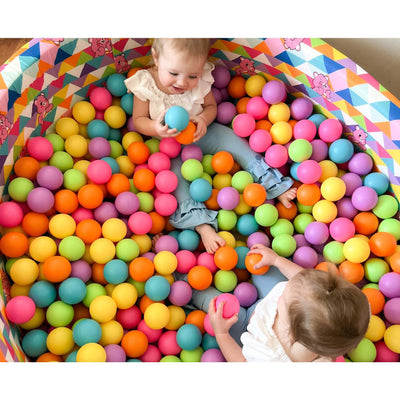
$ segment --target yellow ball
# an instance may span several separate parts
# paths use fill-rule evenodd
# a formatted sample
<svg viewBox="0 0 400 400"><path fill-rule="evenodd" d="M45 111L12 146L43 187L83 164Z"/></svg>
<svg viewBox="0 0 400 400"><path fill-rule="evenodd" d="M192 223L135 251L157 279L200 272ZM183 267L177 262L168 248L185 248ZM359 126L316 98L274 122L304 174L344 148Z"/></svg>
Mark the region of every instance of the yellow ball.
<svg viewBox="0 0 400 400"><path fill-rule="evenodd" d="M138 244L139 248L139 253L140 255L147 252L151 250L152 244L152 242L150 236L146 234L142 235L138 235L136 234L130 237Z"/></svg>
<svg viewBox="0 0 400 400"><path fill-rule="evenodd" d="M111 297L115 300L116 304L119 309L127 309L133 306L138 298L138 294L136 288L130 283L125 282L119 284L115 286L112 292Z"/></svg>
<svg viewBox="0 0 400 400"><path fill-rule="evenodd" d="M247 79L245 83L245 90L248 96L253 97L257 96L261 96L263 87L266 83L266 79L263 76L259 75L253 75L248 78Z"/></svg>
<svg viewBox="0 0 400 400"><path fill-rule="evenodd" d="M90 161L88 160L79 160L74 164L73 169L76 169L80 171L84 174L87 179L87 171L89 164L90 166Z"/></svg>
<svg viewBox="0 0 400 400"><path fill-rule="evenodd" d="M110 218L104 222L102 226L102 233L103 237L108 239L112 241L113 242L117 242L121 240L126 237L127 231L127 227L126 225L121 219L117 218Z"/></svg>
<svg viewBox="0 0 400 400"><path fill-rule="evenodd" d="M38 328L42 325L45 320L45 313L43 309L41 308L36 308L34 315L29 321L23 324L20 324L19 327L26 330L30 330Z"/></svg>
<svg viewBox="0 0 400 400"><path fill-rule="evenodd" d="M104 238L100 238L95 240L90 244L89 251L90 256L94 262L101 264L105 264L109 261L113 259L116 251L114 243L110 239Z"/></svg>
<svg viewBox="0 0 400 400"><path fill-rule="evenodd" d="M312 214L315 220L320 222L329 223L333 221L336 218L337 214L337 208L336 204L331 201L327 200L320 200L316 203L315 203L312 209Z"/></svg>
<svg viewBox="0 0 400 400"><path fill-rule="evenodd" d="M115 315L117 310L117 306L115 301L112 297L105 295L101 295L94 298L90 304L89 308L89 312L92 318L93 319L100 323L104 323L113 319Z"/></svg>
<svg viewBox="0 0 400 400"><path fill-rule="evenodd" d="M384 341L387 347L392 351L398 354L400 354L400 325L398 324L394 324L396 325L392 325L386 329L384 336Z"/></svg>
<svg viewBox="0 0 400 400"><path fill-rule="evenodd" d="M46 343L49 351L56 355L63 355L71 352L75 344L73 338L73 334L71 329L64 327L57 327L50 331L47 337Z"/></svg>
<svg viewBox="0 0 400 400"><path fill-rule="evenodd" d="M49 257L56 255L57 251L57 246L54 240L47 236L40 236L33 239L30 244L29 249L30 257L39 262L43 262Z"/></svg>
<svg viewBox="0 0 400 400"><path fill-rule="evenodd" d="M61 136L64 140L65 139L70 136L79 134L79 126L77 122L73 118L69 117L64 117L59 119L56 123L55 129L57 134Z"/></svg>
<svg viewBox="0 0 400 400"><path fill-rule="evenodd" d="M37 263L33 260L29 258L20 258L15 261L12 266L10 270L10 276L13 281L17 284L23 286L29 285L33 283L37 279L39 275L39 268Z"/></svg>
<svg viewBox="0 0 400 400"><path fill-rule="evenodd" d="M76 355L76 362L106 362L106 352L105 350L100 344L96 343L88 343L80 347Z"/></svg>
<svg viewBox="0 0 400 400"><path fill-rule="evenodd" d="M104 115L104 119L107 124L112 128L118 129L125 125L126 119L126 114L124 110L120 107L116 105L112 105L105 110Z"/></svg>
<svg viewBox="0 0 400 400"><path fill-rule="evenodd" d="M361 238L354 237L349 239L344 243L343 250L343 254L347 260L356 263L361 263L368 259L370 252L370 248L368 242L367 242Z"/></svg>
<svg viewBox="0 0 400 400"><path fill-rule="evenodd" d="M75 158L79 158L83 157L87 154L88 148L88 144L87 139L79 134L75 135L72 135L66 138L64 146L65 146L65 151L73 157Z"/></svg>
<svg viewBox="0 0 400 400"><path fill-rule="evenodd" d="M90 102L82 100L82 101L77 102L72 108L72 114L74 118L78 123L83 124L87 124L92 121L95 117L96 112L95 108Z"/></svg>
<svg viewBox="0 0 400 400"><path fill-rule="evenodd" d="M318 181L322 183L323 182L330 177L336 177L338 173L338 168L336 164L333 161L329 160L323 160L319 162L322 171L320 179Z"/></svg>
<svg viewBox="0 0 400 400"><path fill-rule="evenodd" d="M371 315L367 331L364 336L373 342L376 342L380 340L384 337L384 335L386 328L384 321L378 316L376 315Z"/></svg>
<svg viewBox="0 0 400 400"><path fill-rule="evenodd" d="M323 181L320 188L322 197L327 200L333 201L337 201L341 199L345 195L346 189L346 185L344 181L338 177L333 177L333 176L328 178Z"/></svg>
<svg viewBox="0 0 400 400"><path fill-rule="evenodd" d="M280 121L284 121L288 122L290 118L290 110L289 106L285 103L281 102L282 103L272 104L270 107L268 111L268 117L269 121L273 124Z"/></svg>
<svg viewBox="0 0 400 400"><path fill-rule="evenodd" d="M50 218L49 225L49 230L50 234L54 236L55 238L62 239L66 237L71 236L75 233L76 227L76 223L74 219L71 215L67 214L57 214Z"/></svg>
<svg viewBox="0 0 400 400"><path fill-rule="evenodd" d="M212 182L213 187L217 189L221 189L225 187L231 186L232 176L228 173L226 174L218 174L214 175Z"/></svg>
<svg viewBox="0 0 400 400"><path fill-rule="evenodd" d="M250 212L252 209L252 207L250 206L244 201L242 192L241 194L240 192L240 200L238 205L233 211L238 215L242 215L250 213Z"/></svg>
<svg viewBox="0 0 400 400"><path fill-rule="evenodd" d="M233 247L233 249L236 245L236 240L234 236L231 232L227 231L219 231L218 234L220 236L225 240L227 246Z"/></svg>
<svg viewBox="0 0 400 400"><path fill-rule="evenodd" d="M270 133L272 138L272 141L276 144L281 144L283 145L289 142L292 138L292 127L288 122L284 121L278 121L274 123L270 129Z"/></svg>
<svg viewBox="0 0 400 400"><path fill-rule="evenodd" d="M169 305L168 307L170 315L170 319L168 323L165 327L168 330L177 330L185 323L186 315L186 314L183 308L179 306L173 305Z"/></svg>
<svg viewBox="0 0 400 400"><path fill-rule="evenodd" d="M122 138L122 145L125 150L127 150L130 144L136 141L140 141L143 142L143 137L137 132L132 131L125 133Z"/></svg>
<svg viewBox="0 0 400 400"><path fill-rule="evenodd" d="M29 296L29 292L32 285L33 284L25 285L21 285L14 283L13 283L10 288L10 294L11 298L22 295L25 296ZM40 273L40 267L39 269L39 275Z"/></svg>
<svg viewBox="0 0 400 400"><path fill-rule="evenodd" d="M118 321L114 320L111 320L100 324L102 332L102 335L99 341L99 345L105 346L109 344L119 344L122 339L124 332L122 325Z"/></svg>
<svg viewBox="0 0 400 400"><path fill-rule="evenodd" d="M144 320L147 325L152 329L162 329L168 325L170 318L170 312L168 308L165 304L156 302L149 305L146 309L144 313Z"/></svg>
<svg viewBox="0 0 400 400"><path fill-rule="evenodd" d="M159 274L164 275L172 274L176 269L177 267L177 258L176 256L173 252L166 250L157 253L154 258L153 261L155 268L155 269Z"/></svg>
<svg viewBox="0 0 400 400"><path fill-rule="evenodd" d="M118 157L117 156L116 160L120 168L120 173L121 173L128 177L131 177L134 171L135 167L135 165L130 161L128 156L124 155L122 155Z"/></svg>

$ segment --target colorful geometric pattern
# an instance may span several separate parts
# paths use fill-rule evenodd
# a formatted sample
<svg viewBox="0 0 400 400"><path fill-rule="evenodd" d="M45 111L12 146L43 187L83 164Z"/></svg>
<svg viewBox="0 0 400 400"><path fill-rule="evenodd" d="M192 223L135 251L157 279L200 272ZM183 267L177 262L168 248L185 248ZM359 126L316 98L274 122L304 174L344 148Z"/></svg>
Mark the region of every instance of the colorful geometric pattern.
<svg viewBox="0 0 400 400"><path fill-rule="evenodd" d="M400 200L400 101L355 63L344 55L320 39L297 38L293 39L243 39L213 39L211 57L213 61L226 65L232 72L247 76L254 73L264 74L267 79L278 79L285 83L290 94L295 97L308 96L313 102L317 111L328 117L336 117L343 123L346 135L362 149L367 151L374 159L378 169L389 177L394 195ZM2 200L7 200L7 181L15 161L23 150L28 138L53 131L55 123L60 117L69 113L71 106L86 96L93 87L102 85L107 77L116 72L124 73L132 67L142 67L150 63L150 39L133 39L95 38L91 39L75 38L33 39L24 46L0 68L0 194ZM8 284L0 284L0 361L27 361L19 343L18 332L5 318L5 304ZM4 271L4 266L0 264L0 277Z"/></svg>

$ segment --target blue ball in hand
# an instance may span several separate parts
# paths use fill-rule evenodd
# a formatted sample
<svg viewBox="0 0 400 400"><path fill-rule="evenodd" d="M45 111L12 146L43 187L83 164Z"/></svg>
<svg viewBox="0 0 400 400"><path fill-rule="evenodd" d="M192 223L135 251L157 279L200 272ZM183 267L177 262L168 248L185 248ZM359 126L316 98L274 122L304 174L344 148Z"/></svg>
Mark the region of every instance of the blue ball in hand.
<svg viewBox="0 0 400 400"><path fill-rule="evenodd" d="M173 106L167 110L164 120L165 120L165 124L171 129L172 129L176 128L179 132L185 129L187 126L189 122L189 114L186 109L180 106Z"/></svg>

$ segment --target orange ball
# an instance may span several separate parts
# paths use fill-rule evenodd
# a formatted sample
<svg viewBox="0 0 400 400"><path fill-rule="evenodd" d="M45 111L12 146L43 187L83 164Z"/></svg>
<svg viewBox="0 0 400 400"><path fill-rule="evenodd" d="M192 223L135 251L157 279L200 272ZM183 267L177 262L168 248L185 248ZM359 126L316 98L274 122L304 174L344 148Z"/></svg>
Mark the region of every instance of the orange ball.
<svg viewBox="0 0 400 400"><path fill-rule="evenodd" d="M292 220L297 216L297 212L298 210L296 204L292 201L290 201L291 207L289 208L285 207L281 202L276 202L275 206L278 212L278 217L290 220Z"/></svg>
<svg viewBox="0 0 400 400"><path fill-rule="evenodd" d="M166 218L161 215L155 211L152 211L148 213L152 220L152 227L149 232L151 234L156 234L161 233L164 229L166 225Z"/></svg>
<svg viewBox="0 0 400 400"><path fill-rule="evenodd" d="M185 324L192 324L198 327L202 334L202 335L206 332L204 326L204 319L207 313L201 310L195 310L193 311L192 311L187 315L185 320Z"/></svg>
<svg viewBox="0 0 400 400"><path fill-rule="evenodd" d="M152 276L153 276L155 269L154 263L149 259L143 256L134 259L130 262L129 269L129 273L130 277L136 281L144 282Z"/></svg>
<svg viewBox="0 0 400 400"><path fill-rule="evenodd" d="M96 263L92 263L92 268L91 266L92 271L91 278L93 281L93 282L98 283L104 285L105 285L109 282L105 279L104 275L103 271L104 271L105 264Z"/></svg>
<svg viewBox="0 0 400 400"><path fill-rule="evenodd" d="M14 166L14 170L15 174L19 177L24 177L31 180L35 180L38 172L41 167L39 161L34 158L29 156L19 158L15 163Z"/></svg>
<svg viewBox="0 0 400 400"><path fill-rule="evenodd" d="M272 126L272 123L270 121L266 120L257 120L256 123L255 130L262 129L263 129L269 132Z"/></svg>
<svg viewBox="0 0 400 400"><path fill-rule="evenodd" d="M138 67L134 67L130 69L127 74L127 78L128 78L132 76L138 71L142 69L143 68Z"/></svg>
<svg viewBox="0 0 400 400"><path fill-rule="evenodd" d="M148 339L146 335L142 331L138 330L130 330L123 336L121 342L121 346L125 352L128 357L133 358L137 358L143 355L146 351L148 347Z"/></svg>
<svg viewBox="0 0 400 400"><path fill-rule="evenodd" d="M135 186L139 191L144 192L149 192L154 188L155 182L155 176L154 172L147 168L142 168L135 171L133 177L133 182Z"/></svg>
<svg viewBox="0 0 400 400"><path fill-rule="evenodd" d="M246 269L244 269L234 268L233 271L237 277L237 279L238 283L245 282L247 282L251 277L251 276L250 272Z"/></svg>
<svg viewBox="0 0 400 400"><path fill-rule="evenodd" d="M372 235L369 240L369 245L371 250L376 256L381 257L387 257L393 255L397 248L397 242L395 237L392 233L381 231L383 232L377 232Z"/></svg>
<svg viewBox="0 0 400 400"><path fill-rule="evenodd" d="M130 191L130 185L129 178L125 175L121 173L116 173L111 176L110 180L106 183L107 192L111 195L115 197L119 194L123 192ZM133 142L136 143L142 143L140 142Z"/></svg>
<svg viewBox="0 0 400 400"><path fill-rule="evenodd" d="M36 362L62 362L64 361L62 357L59 355L54 354L50 352L46 352L39 356L36 360Z"/></svg>
<svg viewBox="0 0 400 400"><path fill-rule="evenodd" d="M379 220L377 216L372 212L368 211L364 211L359 213L353 218L353 222L355 226L356 233L368 236L374 233L378 228L379 224Z"/></svg>
<svg viewBox="0 0 400 400"><path fill-rule="evenodd" d="M151 300L147 295L143 295L140 300L139 305L139 309L143 315L148 306L154 303L156 303L156 301ZM164 301L160 302L163 303L164 303Z"/></svg>
<svg viewBox="0 0 400 400"><path fill-rule="evenodd" d="M205 290L211 285L213 277L211 272L207 267L201 266L193 266L189 271L187 276L188 278L188 282L192 288L199 290Z"/></svg>
<svg viewBox="0 0 400 400"><path fill-rule="evenodd" d="M380 290L373 288L365 288L361 290L366 296L370 305L371 313L375 315L380 313L383 309L385 304L385 299L384 295L380 292Z"/></svg>
<svg viewBox="0 0 400 400"><path fill-rule="evenodd" d="M239 114L242 113L246 113L247 111L247 104L250 99L250 97L246 97L248 96L240 98L236 104L237 113Z"/></svg>
<svg viewBox="0 0 400 400"><path fill-rule="evenodd" d="M389 264L391 268L394 272L400 273L400 251L396 251L394 254L389 257Z"/></svg>
<svg viewBox="0 0 400 400"><path fill-rule="evenodd" d="M190 144L193 142L194 138L194 132L195 134L197 128L195 124L191 121L190 120L186 128L179 133L175 138L179 143L185 145Z"/></svg>
<svg viewBox="0 0 400 400"><path fill-rule="evenodd" d="M252 274L257 275L262 275L268 271L270 266L264 266L258 269L255 269L254 266L256 264L263 258L260 254L248 254L245 258L245 266L248 271Z"/></svg>
<svg viewBox="0 0 400 400"><path fill-rule="evenodd" d="M127 152L128 157L131 162L135 164L144 164L148 159L150 155L150 150L148 146L143 142L140 141L136 141L131 143L128 147Z"/></svg>
<svg viewBox="0 0 400 400"><path fill-rule="evenodd" d="M212 193L209 199L204 202L205 206L209 209L216 211L217 211L221 208L220 207L217 201L217 197L219 192L219 189L213 188L212 191Z"/></svg>
<svg viewBox="0 0 400 400"><path fill-rule="evenodd" d="M42 267L42 271L43 275L48 281L53 282L60 282L68 278L71 273L71 269L72 269L70 261L66 258L62 256L55 255L47 258L44 262Z"/></svg>
<svg viewBox="0 0 400 400"><path fill-rule="evenodd" d="M321 193L320 189L317 184L302 184L298 187L296 196L299 203L305 206L311 206L315 204L319 201L321 197Z"/></svg>
<svg viewBox="0 0 400 400"><path fill-rule="evenodd" d="M29 212L24 215L22 222L22 227L26 234L30 236L36 237L44 235L48 231L49 221L46 215L39 213L33 212Z"/></svg>
<svg viewBox="0 0 400 400"><path fill-rule="evenodd" d="M233 247L225 245L218 248L214 254L214 261L217 267L222 270L230 270L234 268L237 264L238 260L238 254Z"/></svg>
<svg viewBox="0 0 400 400"><path fill-rule="evenodd" d="M102 233L102 228L100 224L96 220L92 219L86 219L79 222L76 227L76 233L75 231L76 236L83 240L84 244L90 244L95 240L101 237Z"/></svg>
<svg viewBox="0 0 400 400"><path fill-rule="evenodd" d="M71 214L79 207L79 202L77 194L71 190L67 189L61 189L55 193L54 198L55 199L54 206L55 210L61 213L67 214Z"/></svg>
<svg viewBox="0 0 400 400"><path fill-rule="evenodd" d="M103 200L103 192L99 186L95 184L87 184L82 186L79 190L77 195L79 203L84 207L88 209L93 209L99 207Z"/></svg>
<svg viewBox="0 0 400 400"><path fill-rule="evenodd" d="M211 162L211 166L217 174L226 174L230 172L234 165L234 161L233 157L229 152L225 151L219 151L212 156Z"/></svg>
<svg viewBox="0 0 400 400"><path fill-rule="evenodd" d="M243 193L243 198L246 204L247 204L252 207L257 207L264 203L267 197L267 194L266 190L261 184L257 183L251 183L244 188Z"/></svg>
<svg viewBox="0 0 400 400"><path fill-rule="evenodd" d="M364 268L362 264L361 263L357 263L346 260L340 264L339 267L339 275L351 283L355 284L359 282L363 279L364 275Z"/></svg>
<svg viewBox="0 0 400 400"><path fill-rule="evenodd" d="M246 96L246 92L245 88L246 80L244 77L240 76L234 76L230 81L227 88L228 93L232 98L237 99L241 98Z"/></svg>
<svg viewBox="0 0 400 400"><path fill-rule="evenodd" d="M10 258L17 258L22 256L28 251L29 245L29 241L26 235L20 232L16 231L11 231L4 234L0 241L0 252L6 256Z"/></svg>

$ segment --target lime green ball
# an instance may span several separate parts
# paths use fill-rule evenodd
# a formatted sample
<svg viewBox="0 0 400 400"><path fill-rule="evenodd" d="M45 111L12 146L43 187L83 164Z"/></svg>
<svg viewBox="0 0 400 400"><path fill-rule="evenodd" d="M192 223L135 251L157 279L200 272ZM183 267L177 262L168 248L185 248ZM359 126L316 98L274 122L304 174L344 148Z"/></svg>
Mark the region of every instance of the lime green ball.
<svg viewBox="0 0 400 400"><path fill-rule="evenodd" d="M129 277L127 281L128 282L133 285L136 289L138 296L138 297L142 297L145 293L145 286L146 282L142 282L136 281Z"/></svg>
<svg viewBox="0 0 400 400"><path fill-rule="evenodd" d="M252 176L249 172L245 171L237 171L232 177L231 185L237 190L240 192L238 193L243 193L244 190L246 186L252 183L254 183L254 180Z"/></svg>
<svg viewBox="0 0 400 400"><path fill-rule="evenodd" d="M375 360L377 353L376 348L373 342L367 338L363 338L360 342L355 349L351 350L348 354L349 358L354 362L372 362Z"/></svg>
<svg viewBox="0 0 400 400"><path fill-rule="evenodd" d="M311 157L313 149L311 144L309 140L303 139L294 139L290 144L288 150L288 154L290 158L293 162L297 162L299 163L308 159Z"/></svg>
<svg viewBox="0 0 400 400"><path fill-rule="evenodd" d="M19 258L11 258L7 259L5 266L6 272L7 272L9 276L10 274L11 268L13 265Z"/></svg>
<svg viewBox="0 0 400 400"><path fill-rule="evenodd" d="M199 362L201 361L201 357L204 352L204 350L200 347L197 348L193 350L182 350L180 354L180 358L182 362Z"/></svg>
<svg viewBox="0 0 400 400"><path fill-rule="evenodd" d="M362 287L361 289L367 288L371 288L379 290L379 286L378 283L373 283L371 282L367 284Z"/></svg>
<svg viewBox="0 0 400 400"><path fill-rule="evenodd" d="M292 235L290 234L285 233L281 233L281 234L276 235L272 241L271 246L274 251L279 255L283 257L290 257L295 251L297 246L296 241Z"/></svg>
<svg viewBox="0 0 400 400"><path fill-rule="evenodd" d="M98 283L90 283L86 285L87 292L86 290L86 295L82 301L83 304L87 307L89 307L94 298L100 296L108 294L104 286Z"/></svg>
<svg viewBox="0 0 400 400"><path fill-rule="evenodd" d="M163 357L160 359L160 362L182 362L182 361L179 357L172 355L168 355Z"/></svg>
<svg viewBox="0 0 400 400"><path fill-rule="evenodd" d="M193 181L196 179L200 178L200 177L204 171L203 165L202 164L199 160L195 159L188 159L182 163L181 169L181 173L184 178L188 181Z"/></svg>
<svg viewBox="0 0 400 400"><path fill-rule="evenodd" d="M202 162L204 172L208 173L211 176L215 175L215 171L213 168L211 163L213 155L209 154L205 154L207 155L203 155Z"/></svg>
<svg viewBox="0 0 400 400"><path fill-rule="evenodd" d="M199 177L203 179L204 179L210 183L211 186L213 182L213 180L212 178L208 173L204 172L203 172L201 176Z"/></svg>
<svg viewBox="0 0 400 400"><path fill-rule="evenodd" d="M55 133L50 133L45 136L51 143L53 147L54 152L61 151L65 150L64 149L64 139L59 135Z"/></svg>
<svg viewBox="0 0 400 400"><path fill-rule="evenodd" d="M114 158L115 159L120 156L124 154L123 153L124 150L121 144L121 143L118 142L114 140L109 140L109 141L111 148L110 157Z"/></svg>
<svg viewBox="0 0 400 400"><path fill-rule="evenodd" d="M307 206L308 205L304 205L298 202L296 202L298 213L307 214L312 214L313 205Z"/></svg>
<svg viewBox="0 0 400 400"><path fill-rule="evenodd" d="M130 188L129 190L134 193L137 194L139 191L136 187L133 182L133 179L131 178L129 178Z"/></svg>
<svg viewBox="0 0 400 400"><path fill-rule="evenodd" d="M11 198L16 201L21 202L26 202L29 192L34 189L34 185L32 181L27 178L23 177L17 177L10 182L8 188L8 193Z"/></svg>
<svg viewBox="0 0 400 400"><path fill-rule="evenodd" d="M151 154L153 154L159 152L160 141L159 140L155 138L153 138L146 140L145 143L149 149Z"/></svg>
<svg viewBox="0 0 400 400"><path fill-rule="evenodd" d="M274 205L266 203L259 206L255 209L254 216L256 221L260 226L269 227L273 225L278 221L279 215L277 208Z"/></svg>
<svg viewBox="0 0 400 400"><path fill-rule="evenodd" d="M146 192L139 192L137 193L136 193L139 200L139 211L143 211L148 213L152 211L154 207L154 198L150 193Z"/></svg>
<svg viewBox="0 0 400 400"><path fill-rule="evenodd" d="M378 196L378 201L376 205L372 210L372 211L378 218L385 219L393 217L399 210L399 204L395 197L394 197L390 195L383 194L385 195Z"/></svg>
<svg viewBox="0 0 400 400"><path fill-rule="evenodd" d="M329 261L333 263L338 264L342 263L345 259L344 253L343 252L344 244L341 242L335 241L331 241L325 245L323 251L323 255L327 261Z"/></svg>
<svg viewBox="0 0 400 400"><path fill-rule="evenodd" d="M73 167L74 162L71 155L64 151L55 151L49 161L49 165L55 166L59 169L64 173L66 170L74 168Z"/></svg>
<svg viewBox="0 0 400 400"><path fill-rule="evenodd" d="M62 301L56 301L50 305L47 309L46 314L46 318L49 324L54 327L61 327L66 326L73 320L74 314L74 310L73 306Z"/></svg>
<svg viewBox="0 0 400 400"><path fill-rule="evenodd" d="M288 220L283 218L279 218L270 228L270 232L273 237L276 237L277 235L284 234L293 235L294 231L294 227L291 221Z"/></svg>
<svg viewBox="0 0 400 400"><path fill-rule="evenodd" d="M86 184L87 183L87 179L85 175L82 171L72 168L74 169L69 169L64 172L63 177L63 184L65 188L70 190L74 192L78 192L80 188Z"/></svg>
<svg viewBox="0 0 400 400"><path fill-rule="evenodd" d="M236 225L238 219L236 213L232 210L226 210L222 209L218 211L217 219L219 230L229 231L233 229Z"/></svg>
<svg viewBox="0 0 400 400"><path fill-rule="evenodd" d="M120 240L116 245L116 254L117 258L126 262L130 262L131 261L135 258L139 256L140 249L138 244L132 239L128 238L127 238Z"/></svg>
<svg viewBox="0 0 400 400"><path fill-rule="evenodd" d="M220 291L226 293L226 292L230 292L236 287L238 280L237 282L237 277L235 273L231 270L219 270L215 273L214 278L214 286Z"/></svg>
<svg viewBox="0 0 400 400"><path fill-rule="evenodd" d="M382 220L379 224L378 228L378 232L387 232L393 234L394 237L395 235L396 241L400 241L400 221L394 218L387 218L389 219Z"/></svg>
<svg viewBox="0 0 400 400"><path fill-rule="evenodd" d="M387 262L383 259L373 257L375 258L370 258L364 263L365 277L371 282L378 283L380 279L382 276L390 271L390 268Z"/></svg>
<svg viewBox="0 0 400 400"><path fill-rule="evenodd" d="M304 234L306 228L310 223L315 221L314 217L310 214L306 213L302 213L297 215L293 221L294 228L297 233Z"/></svg>
<svg viewBox="0 0 400 400"><path fill-rule="evenodd" d="M64 257L71 261L75 261L81 259L85 252L85 244L82 239L76 236L69 236L62 239L59 244L58 249L59 254Z"/></svg>

